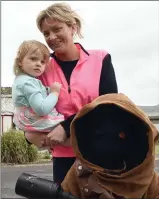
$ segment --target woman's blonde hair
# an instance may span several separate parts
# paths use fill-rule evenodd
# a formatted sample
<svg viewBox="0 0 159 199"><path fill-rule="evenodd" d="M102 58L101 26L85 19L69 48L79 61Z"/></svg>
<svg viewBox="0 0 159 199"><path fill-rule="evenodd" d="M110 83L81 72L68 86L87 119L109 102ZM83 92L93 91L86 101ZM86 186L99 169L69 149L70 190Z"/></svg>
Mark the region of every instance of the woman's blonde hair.
<svg viewBox="0 0 159 199"><path fill-rule="evenodd" d="M42 43L38 41L34 40L28 40L26 41L25 41L19 46L17 54L14 62L13 71L15 76L16 76L23 72L21 69L20 64L22 62L24 58L27 54L29 52L33 53L34 52L37 50L41 50L40 51L44 57L44 60L48 61L50 56L50 53L48 48Z"/></svg>
<svg viewBox="0 0 159 199"><path fill-rule="evenodd" d="M77 27L77 34L79 38L83 38L81 31L82 25L80 16L74 11L71 8L69 4L63 3L56 3L48 7L44 10L41 11L38 16L36 20L37 26L41 32L41 25L44 19L48 18L55 19L59 21L64 22L69 26L71 26L75 23Z"/></svg>

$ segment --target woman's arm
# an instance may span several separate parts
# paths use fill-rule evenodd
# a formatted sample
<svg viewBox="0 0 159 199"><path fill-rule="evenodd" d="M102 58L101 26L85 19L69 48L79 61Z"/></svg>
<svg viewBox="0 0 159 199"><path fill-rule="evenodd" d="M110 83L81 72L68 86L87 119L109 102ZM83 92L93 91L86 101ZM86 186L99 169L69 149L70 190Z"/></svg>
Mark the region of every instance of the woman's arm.
<svg viewBox="0 0 159 199"><path fill-rule="evenodd" d="M99 96L102 95L110 93L118 93L118 88L116 80L116 77L113 65L112 64L111 58L110 54L107 54L103 60L102 68L101 73L99 88Z"/></svg>
<svg viewBox="0 0 159 199"><path fill-rule="evenodd" d="M70 125L74 118L76 114L75 114L73 115L72 115L65 120L60 123L64 129L68 139L70 136Z"/></svg>

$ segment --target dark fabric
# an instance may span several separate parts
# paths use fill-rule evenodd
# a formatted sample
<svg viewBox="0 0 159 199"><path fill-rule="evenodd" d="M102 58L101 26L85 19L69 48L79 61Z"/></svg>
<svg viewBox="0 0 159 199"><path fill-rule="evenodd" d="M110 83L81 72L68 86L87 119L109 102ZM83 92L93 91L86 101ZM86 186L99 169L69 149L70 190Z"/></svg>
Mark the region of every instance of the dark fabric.
<svg viewBox="0 0 159 199"><path fill-rule="evenodd" d="M102 95L110 93L118 93L118 89L116 79L114 68L112 64L111 57L111 56L109 53L108 56L107 54L103 60L103 63L101 73L99 88L99 96Z"/></svg>
<svg viewBox="0 0 159 199"><path fill-rule="evenodd" d="M61 157L63 158L59 157L53 157L53 181L56 183L61 184L61 183L64 179L64 178L66 175L68 171L71 167L73 164L75 160L75 158L73 157L65 157L67 158Z"/></svg>
<svg viewBox="0 0 159 199"><path fill-rule="evenodd" d="M70 135L70 125L72 121L76 114L75 114L73 115L72 115L64 121L62 122L61 123L62 126L65 130L66 134L69 139Z"/></svg>
<svg viewBox="0 0 159 199"><path fill-rule="evenodd" d="M142 163L145 158L148 151L148 135L147 137L148 128L146 124L141 120L132 114L122 109L117 106L109 104L111 105L100 105L81 118L76 121L75 126L76 131L76 135L78 142L78 146L83 158L94 164L110 170L123 169L126 164L126 170L129 170Z"/></svg>

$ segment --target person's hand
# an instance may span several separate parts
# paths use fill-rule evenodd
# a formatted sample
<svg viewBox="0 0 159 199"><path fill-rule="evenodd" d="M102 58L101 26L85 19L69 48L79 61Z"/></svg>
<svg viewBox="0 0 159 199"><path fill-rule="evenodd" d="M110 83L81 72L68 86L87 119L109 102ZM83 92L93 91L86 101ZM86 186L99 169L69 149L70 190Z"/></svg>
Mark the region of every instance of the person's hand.
<svg viewBox="0 0 159 199"><path fill-rule="evenodd" d="M58 95L59 95L61 87L61 84L57 82L54 82L50 87L51 92L56 93Z"/></svg>
<svg viewBox="0 0 159 199"><path fill-rule="evenodd" d="M41 142L42 146L51 146L49 147L54 148L54 146L58 145L62 145L64 141L65 141L67 137L64 129L62 126L63 125L59 125L53 129L47 136L45 140L46 141L43 141Z"/></svg>
<svg viewBox="0 0 159 199"><path fill-rule="evenodd" d="M63 143L62 145L65 146L72 146L72 144L70 138L67 138Z"/></svg>
<svg viewBox="0 0 159 199"><path fill-rule="evenodd" d="M46 139L48 133L38 132L39 133L35 132L25 132L25 136L27 140L31 143L35 145L39 148L41 148L42 147L41 142ZM47 147L49 146L44 146Z"/></svg>

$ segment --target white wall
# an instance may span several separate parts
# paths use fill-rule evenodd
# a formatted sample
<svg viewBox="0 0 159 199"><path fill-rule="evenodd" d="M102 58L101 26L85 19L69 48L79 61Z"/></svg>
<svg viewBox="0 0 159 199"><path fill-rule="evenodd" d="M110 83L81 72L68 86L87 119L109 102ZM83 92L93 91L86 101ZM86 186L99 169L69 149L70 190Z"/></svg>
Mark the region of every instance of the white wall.
<svg viewBox="0 0 159 199"><path fill-rule="evenodd" d="M1 136L2 134L3 133L10 129L12 124L12 116L11 115L9 116L3 116L3 121L2 118L2 114L1 117ZM2 121L3 123L3 132L2 129Z"/></svg>

